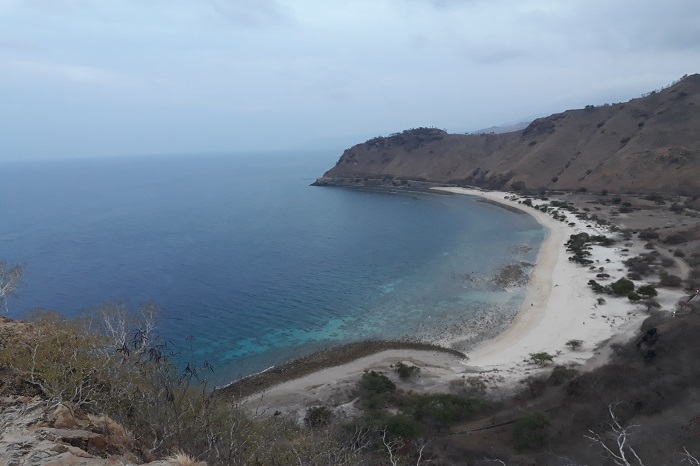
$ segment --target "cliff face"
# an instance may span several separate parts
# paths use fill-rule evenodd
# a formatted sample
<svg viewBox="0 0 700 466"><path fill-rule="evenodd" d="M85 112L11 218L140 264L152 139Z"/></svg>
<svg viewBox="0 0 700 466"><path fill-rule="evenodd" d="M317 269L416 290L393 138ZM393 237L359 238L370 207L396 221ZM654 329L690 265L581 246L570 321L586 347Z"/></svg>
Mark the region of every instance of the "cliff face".
<svg viewBox="0 0 700 466"><path fill-rule="evenodd" d="M699 196L700 192L700 75L692 75L665 89L625 103L570 110L535 120L523 130L509 133L464 135L450 134L437 129L419 128L388 137L375 138L346 150L336 165L316 182L320 185L360 185L375 184L380 180L398 185L410 180L477 186L494 189L540 188L570 190L585 188L592 191L653 192Z"/></svg>

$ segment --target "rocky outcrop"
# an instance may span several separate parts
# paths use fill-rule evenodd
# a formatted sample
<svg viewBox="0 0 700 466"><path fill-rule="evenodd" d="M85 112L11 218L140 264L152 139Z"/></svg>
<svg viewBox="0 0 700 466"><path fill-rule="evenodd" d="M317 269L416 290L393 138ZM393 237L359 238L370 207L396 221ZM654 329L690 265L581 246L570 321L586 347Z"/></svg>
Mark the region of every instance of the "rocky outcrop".
<svg viewBox="0 0 700 466"><path fill-rule="evenodd" d="M125 429L108 417L98 417L87 415L75 406L53 402L36 397L20 397L0 397L0 465L10 466L115 466L140 465L138 445ZM169 459L146 463L151 466L204 466L204 463L182 461L178 456Z"/></svg>
<svg viewBox="0 0 700 466"><path fill-rule="evenodd" d="M489 189L533 189L578 190L676 194L700 197L700 139L696 136L700 124L700 75L691 75L667 88L624 103L608 104L567 111L535 120L522 130L501 134L449 134L436 128L418 128L382 138L375 138L347 149L333 167L317 180L316 185L369 186L405 186L411 183L425 183L476 186Z"/></svg>

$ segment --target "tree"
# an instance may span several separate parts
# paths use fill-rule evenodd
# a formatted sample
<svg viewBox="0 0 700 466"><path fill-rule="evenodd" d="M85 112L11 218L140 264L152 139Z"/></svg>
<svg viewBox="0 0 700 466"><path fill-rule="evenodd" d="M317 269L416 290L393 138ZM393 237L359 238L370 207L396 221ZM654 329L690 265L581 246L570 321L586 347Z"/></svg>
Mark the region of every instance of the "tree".
<svg viewBox="0 0 700 466"><path fill-rule="evenodd" d="M615 282L610 285L610 288L613 293L619 296L624 296L629 294L634 291L634 284L632 281L622 278Z"/></svg>
<svg viewBox="0 0 700 466"><path fill-rule="evenodd" d="M4 261L0 261L0 301L5 313L8 313L7 300L16 290L20 283L23 271L23 267L20 265L9 265Z"/></svg>
<svg viewBox="0 0 700 466"><path fill-rule="evenodd" d="M638 294L644 296L645 298L649 298L656 297L658 294L657 290L651 285L643 285L638 288L637 291Z"/></svg>
<svg viewBox="0 0 700 466"><path fill-rule="evenodd" d="M578 349L582 346L583 342L582 340L577 339L573 339L566 342L567 347L568 345L572 350L576 350Z"/></svg>
<svg viewBox="0 0 700 466"><path fill-rule="evenodd" d="M635 426L622 426L615 412L615 409L619 403L613 403L608 406L609 415L611 419L608 423L609 430L602 433L589 429L590 435L583 436L603 448L609 458L618 466L631 466L635 465L644 466L643 462L638 455L629 441L630 437L630 432Z"/></svg>
<svg viewBox="0 0 700 466"><path fill-rule="evenodd" d="M650 298L648 299L643 300L643 303L647 310L647 312L649 312L653 309L659 309L661 306L657 301Z"/></svg>
<svg viewBox="0 0 700 466"><path fill-rule="evenodd" d="M534 362L540 365L544 365L548 362L552 362L554 356L553 356L546 352L540 352L536 353L531 353L530 355L530 359Z"/></svg>

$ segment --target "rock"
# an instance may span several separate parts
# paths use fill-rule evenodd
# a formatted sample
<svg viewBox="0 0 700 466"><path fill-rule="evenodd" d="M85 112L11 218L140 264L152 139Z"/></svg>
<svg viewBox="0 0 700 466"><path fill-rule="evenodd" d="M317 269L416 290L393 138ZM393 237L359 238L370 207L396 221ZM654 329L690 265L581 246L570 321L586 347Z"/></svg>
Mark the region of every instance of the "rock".
<svg viewBox="0 0 700 466"><path fill-rule="evenodd" d="M0 400L0 465L5 466L135 466L142 463L128 460L137 457L127 449L133 444L123 427L106 417L94 417L94 425L88 416L69 404L59 404L56 408L51 402L37 398L19 397L5 397ZM114 432L120 433L119 445L113 445L108 441L109 435ZM178 466L179 463L168 460L149 464L156 466ZM123 456L107 454L107 451L124 451ZM90 429L103 430L96 433Z"/></svg>

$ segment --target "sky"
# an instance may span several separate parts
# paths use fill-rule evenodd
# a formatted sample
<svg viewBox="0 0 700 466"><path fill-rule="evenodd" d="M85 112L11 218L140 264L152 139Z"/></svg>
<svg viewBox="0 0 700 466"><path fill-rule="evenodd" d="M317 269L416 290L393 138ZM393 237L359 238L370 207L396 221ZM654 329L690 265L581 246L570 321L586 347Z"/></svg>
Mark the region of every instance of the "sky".
<svg viewBox="0 0 700 466"><path fill-rule="evenodd" d="M687 0L339 0L0 0L0 159L18 159L265 150L342 149L372 137L421 126L433 126L457 133L529 120L571 108L624 101L666 85L686 74L700 73L700 1Z"/></svg>

